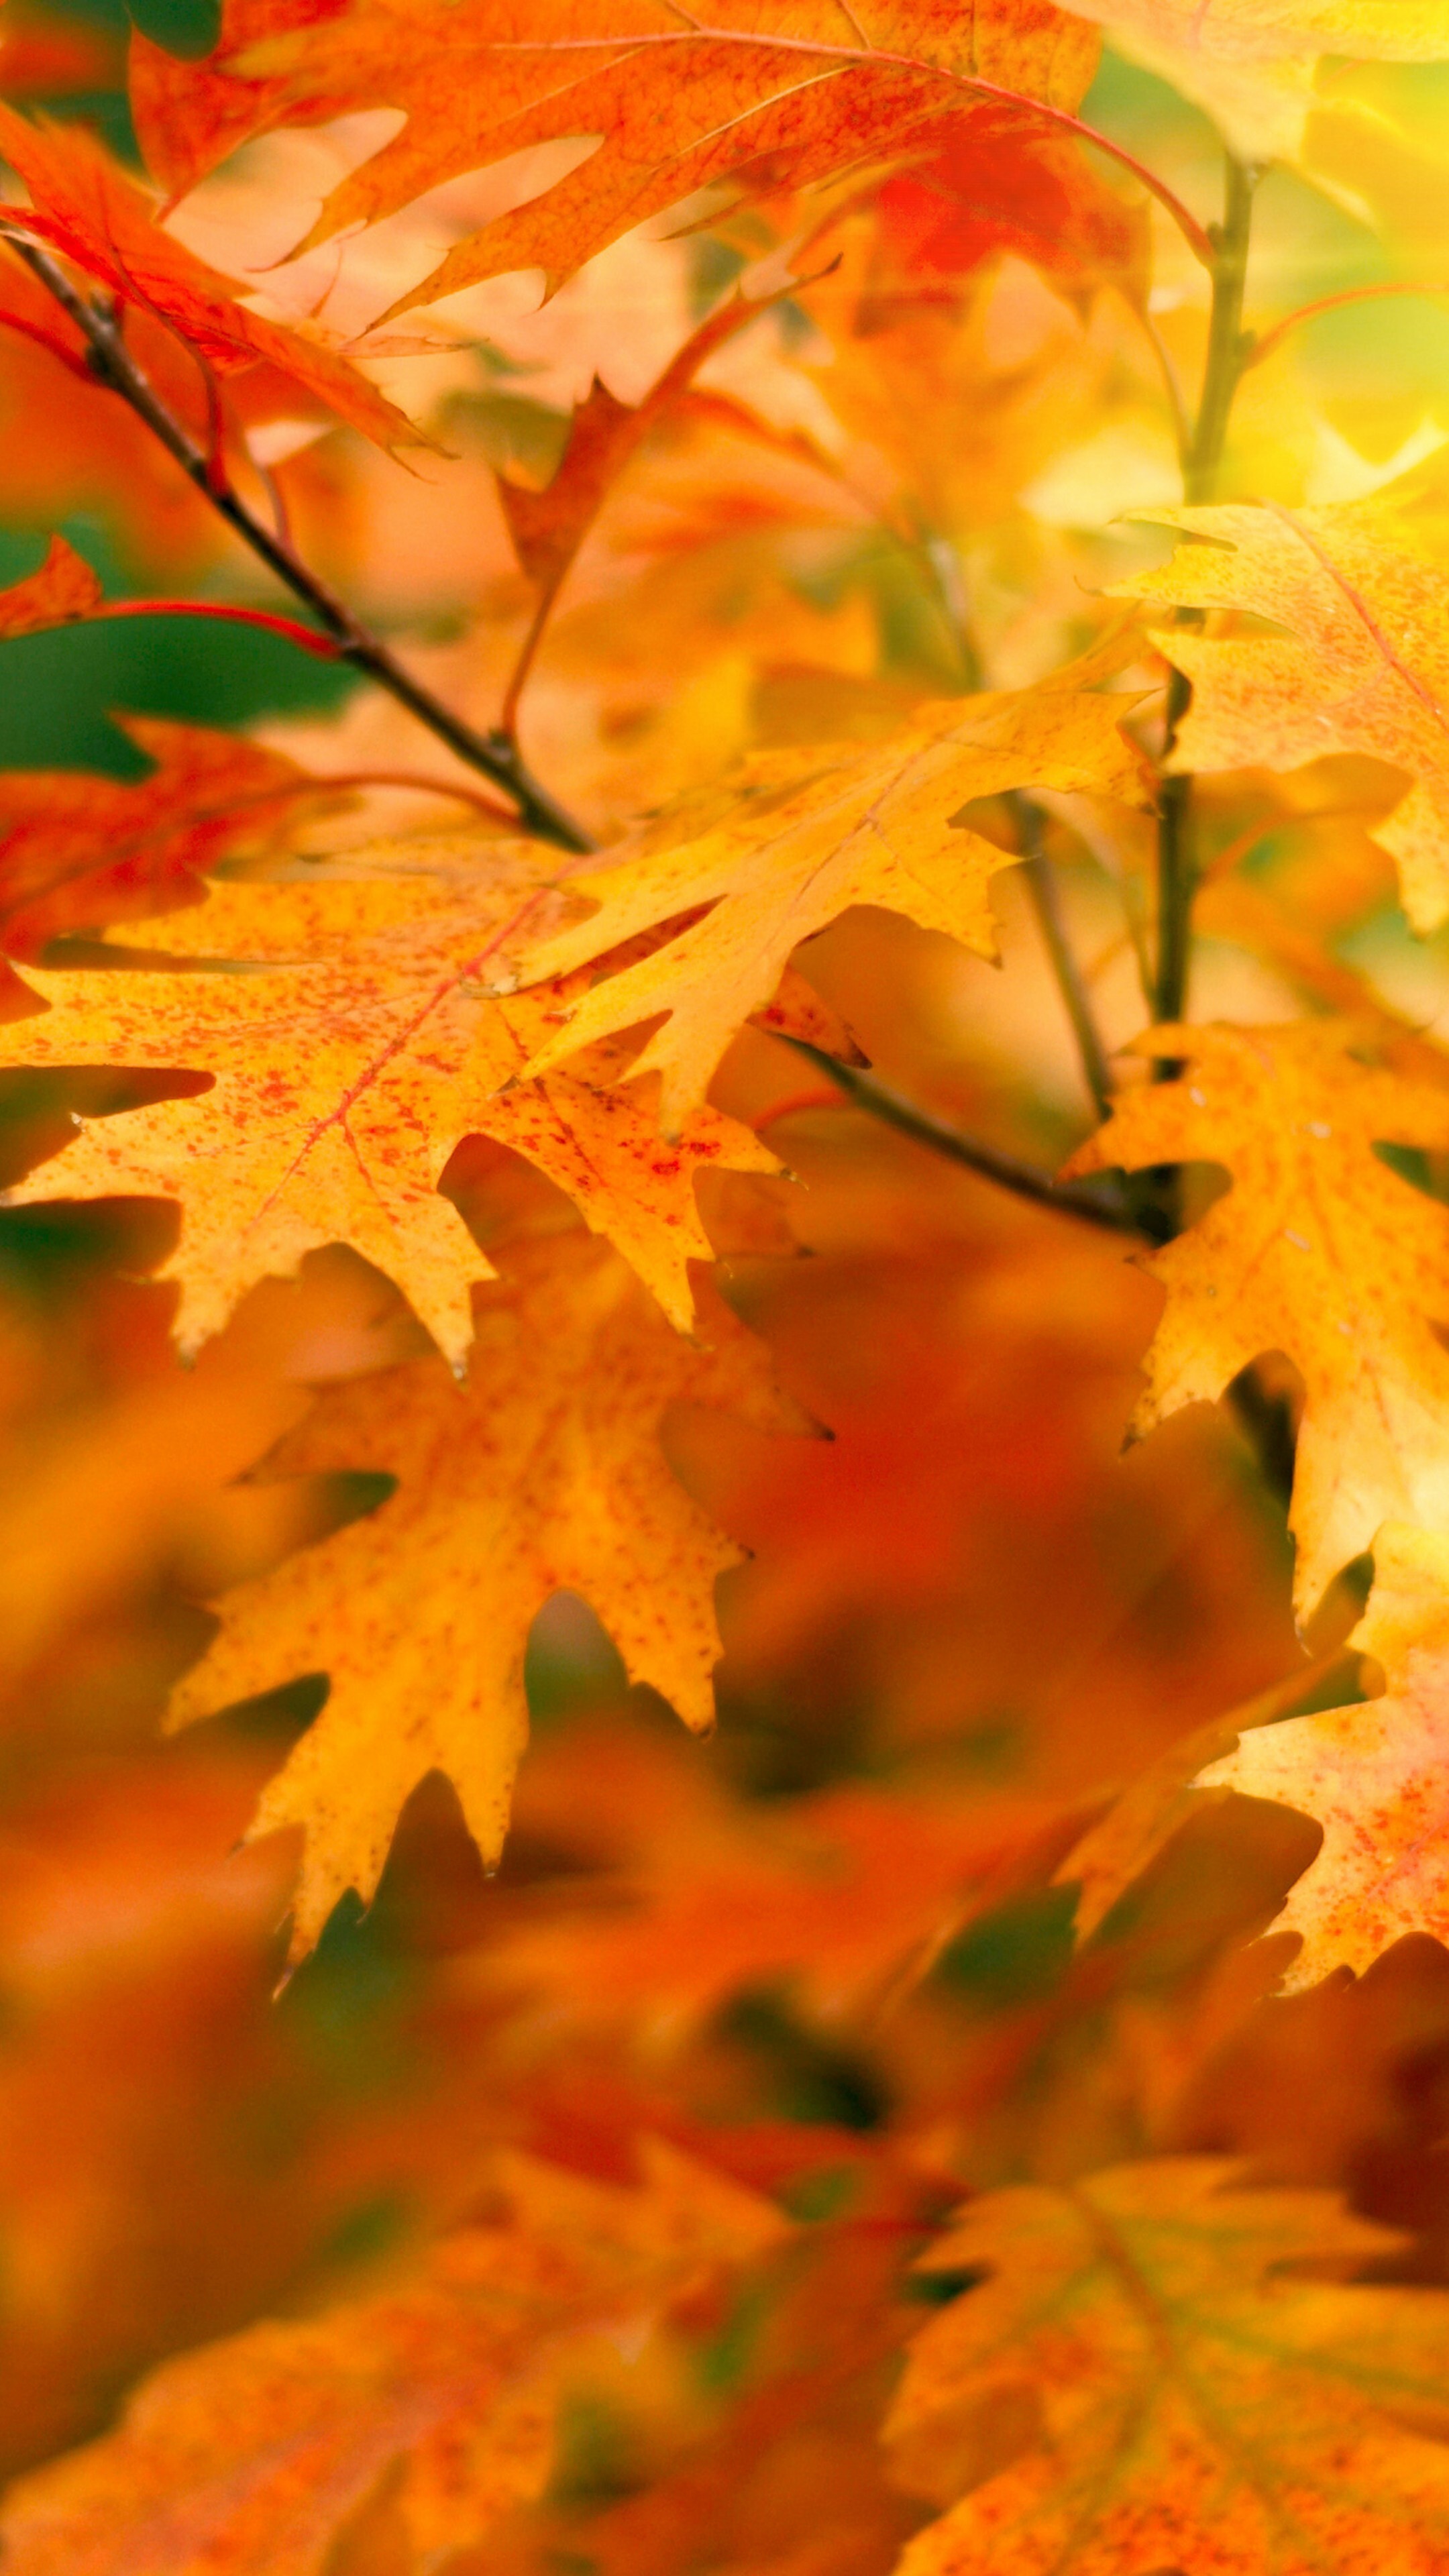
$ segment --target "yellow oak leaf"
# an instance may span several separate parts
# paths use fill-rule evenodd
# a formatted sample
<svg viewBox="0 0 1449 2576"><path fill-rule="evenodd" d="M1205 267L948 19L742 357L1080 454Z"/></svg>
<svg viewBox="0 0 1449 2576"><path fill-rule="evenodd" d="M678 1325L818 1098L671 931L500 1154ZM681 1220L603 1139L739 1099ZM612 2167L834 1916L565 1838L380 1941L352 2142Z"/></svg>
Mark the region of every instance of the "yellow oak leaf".
<svg viewBox="0 0 1449 2576"><path fill-rule="evenodd" d="M672 1477L658 1443L661 1418L676 1401L727 1406L769 1426L778 1422L763 1348L720 1310L715 1347L697 1348L668 1327L625 1263L602 1242L576 1230L499 1251L503 1281L475 1291L475 1338L466 1390L434 1358L359 1380L320 1396L298 1439L284 1443L268 1471L297 1477L344 1467L396 1476L399 1489L377 1513L229 1595L221 1634L176 1695L176 1725L312 1672L331 1675L328 1704L264 1794L252 1834L300 1824L307 1836L294 1917L293 1956L307 1951L347 1886L371 1898L403 1803L433 1767L453 1779L470 1832L490 1862L504 1842L513 1778L528 1731L523 1659L534 1614L560 1588L583 1594L611 1631L633 1680L654 1686L696 1731L712 1724L711 1671L719 1650L713 1600L715 1579L740 1554Z"/></svg>
<svg viewBox="0 0 1449 2576"><path fill-rule="evenodd" d="M1325 1020L1262 1028L1157 1029L1152 1051L1187 1063L1183 1079L1126 1093L1112 1119L1069 1162L1071 1174L1202 1160L1227 1166L1233 1184L1186 1233L1142 1262L1167 1292L1167 1306L1145 1364L1147 1383L1136 1420L1144 1431L1188 1402L1214 1400L1251 1359L1281 1350L1302 1374L1305 1392L1290 1519L1297 1545L1295 1600L1305 1612L1390 1517L1449 1527L1449 1357L1439 1333L1449 1317L1449 1215L1380 1160L1377 1143L1449 1147L1449 1066L1430 1048L1373 1022Z"/></svg>
<svg viewBox="0 0 1449 2576"><path fill-rule="evenodd" d="M1449 563L1433 475L1418 472L1363 501L1289 511L1278 503L1226 505L1153 514L1198 541L1181 545L1167 566L1122 583L1119 590L1163 607L1248 612L1286 631L1212 634L1178 627L1161 638L1163 649L1192 682L1192 703L1178 730L1171 768L1183 772L1261 768L1290 771L1329 754L1368 754L1408 773L1408 791L1372 833L1398 863L1405 910L1416 931L1430 932L1449 916Z"/></svg>
<svg viewBox="0 0 1449 2576"><path fill-rule="evenodd" d="M14 2486L3 2519L7 2568L23 2576L112 2576L124 2566L156 2576L205 2576L223 2563L237 2576L322 2576L335 2543L385 2484L407 2567L429 2567L484 2537L509 2510L543 2492L555 2462L558 2400L602 2333L641 2338L681 2300L769 2253L790 2231L773 2205L661 2141L642 2139L638 2186L611 2186L514 2153L496 2156L490 2178L507 2214L445 2238L381 2291L303 2319L269 2322L163 2365L139 2389L114 2433Z"/></svg>
<svg viewBox="0 0 1449 2576"><path fill-rule="evenodd" d="M1406 63L1449 59L1449 7L1444 0L1073 0L1078 14L1100 24L1121 49L1157 72L1214 116L1239 158L1261 162L1294 157L1302 144L1305 121L1314 102L1316 68L1325 54Z"/></svg>
<svg viewBox="0 0 1449 2576"><path fill-rule="evenodd" d="M89 1123L60 1166L33 1174L15 1195L28 1199L66 1191L182 1196L181 1242L166 1271L182 1283L179 1329L186 1346L218 1327L242 1290L268 1271L290 1271L308 1247L345 1239L396 1279L453 1363L467 1350L470 1283L486 1265L435 1182L461 1136L479 1130L522 1152L577 1198L592 1222L615 1238L681 1327L690 1319L687 1260L710 1255L692 1192L697 1168L779 1168L747 1129L703 1109L675 1148L660 1147L650 1084L608 1090L573 1079L515 1083L556 995L500 1006L479 988L491 954L558 864L519 844L428 843L426 864L319 870L302 880L217 884L204 905L165 924L166 952L191 968L125 962L136 952L115 941L117 967L33 971L50 1009L6 1030L8 1061L28 1065L114 1064L190 1069L215 1075L214 1090ZM625 1070L618 1045L594 1071L609 1085Z"/></svg>
<svg viewBox="0 0 1449 2576"><path fill-rule="evenodd" d="M178 195L250 132L384 104L407 112L403 129L331 193L306 246L395 211L438 184L550 140L598 137L584 165L456 245L429 276L389 309L400 312L508 270L543 268L551 289L622 233L706 187L804 183L900 148L913 123L980 96L981 82L1074 109L1094 73L1099 37L1080 20L1041 0L774 0L724 0L705 16L650 0L360 0L321 21L299 19L293 0L231 0L222 48L204 64L183 64L143 41L132 60L132 93L148 161Z"/></svg>
<svg viewBox="0 0 1449 2576"><path fill-rule="evenodd" d="M1199 1783L1289 1805L1322 1823L1324 1838L1320 1852L1292 1890L1274 1928L1298 1933L1303 1945L1284 1979L1289 1988L1306 1986L1343 1965L1361 1973L1393 1941L1414 1932L1449 1941L1449 1537L1442 1532L1389 1524L1374 1540L1374 1589L1351 1643L1385 1667L1385 1696L1245 1732L1236 1750L1202 1772Z"/></svg>
<svg viewBox="0 0 1449 2576"><path fill-rule="evenodd" d="M1120 727L1133 699L1084 690L1065 672L1054 685L931 704L885 743L842 743L759 753L742 765L729 800L716 799L701 830L693 804L654 826L630 856L570 883L598 907L589 918L523 951L518 982L570 972L634 936L708 904L708 914L593 989L573 1007L563 1031L532 1058L530 1072L542 1074L590 1042L665 1012L669 1017L638 1058L637 1070L662 1074L661 1110L667 1133L676 1133L705 1094L726 1045L745 1020L771 997L792 949L854 904L877 905L959 939L985 958L997 953L987 880L1015 856L953 819L970 800L1032 785L1139 798L1143 772Z"/></svg>
<svg viewBox="0 0 1449 2576"><path fill-rule="evenodd" d="M906 2547L899 2576L1155 2576L1171 2567L1200 2576L1361 2576L1372 2567L1403 2576L1435 2576L1449 2557L1449 2444L1405 2427L1407 2414L1445 2429L1443 2363L1449 2304L1442 2293L1290 2276L1287 2266L1360 2266L1393 2245L1388 2232L1348 2214L1328 2191L1234 2188L1240 2169L1220 2159L1182 2158L1119 2166L1063 2188L1023 2186L990 2193L969 2207L931 2251L931 2268L987 2272L986 2282L949 2304L918 2336L886 2431L902 2481L949 2509Z"/></svg>

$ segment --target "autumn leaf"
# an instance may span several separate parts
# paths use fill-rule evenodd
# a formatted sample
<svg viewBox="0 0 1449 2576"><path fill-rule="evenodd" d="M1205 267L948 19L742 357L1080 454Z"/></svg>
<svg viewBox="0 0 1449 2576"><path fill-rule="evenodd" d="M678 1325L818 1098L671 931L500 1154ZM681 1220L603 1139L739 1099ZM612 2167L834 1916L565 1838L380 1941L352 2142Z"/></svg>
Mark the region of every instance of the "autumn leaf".
<svg viewBox="0 0 1449 2576"><path fill-rule="evenodd" d="M1192 682L1192 703L1178 730L1170 767L1179 772L1256 768L1292 770L1330 753L1368 754L1408 773L1407 793L1373 834L1398 862L1405 908L1415 929L1430 932L1449 915L1449 713L1449 654L1443 641L1449 616L1449 571L1439 539L1433 474L1415 473L1365 501L1291 510L1272 502L1153 513L1191 538L1161 570L1135 576L1118 588L1162 607L1248 612L1286 631L1202 633L1179 625L1162 638L1163 648Z"/></svg>
<svg viewBox="0 0 1449 2576"><path fill-rule="evenodd" d="M103 590L97 575L62 536L55 535L50 540L45 561L37 572L0 592L0 638L14 638L92 616L103 604Z"/></svg>
<svg viewBox="0 0 1449 2576"><path fill-rule="evenodd" d="M1141 794L1140 762L1120 729L1132 699L1082 690L1064 673L1060 684L931 704L885 743L814 746L750 756L703 831L689 831L695 809L650 827L633 853L571 883L597 906L590 918L525 950L515 978L520 982L571 971L639 934L707 904L712 909L644 958L593 988L570 1012L563 1031L535 1054L530 1069L540 1075L594 1040L667 1012L636 1067L662 1075L661 1114L673 1134L703 1098L730 1037L770 997L793 948L854 904L874 904L956 937L985 958L997 953L987 881L1016 856L953 819L970 800L1030 784L1132 798Z"/></svg>
<svg viewBox="0 0 1449 2576"><path fill-rule="evenodd" d="M0 100L0 153L25 183L33 202L28 209L6 206L7 222L60 252L121 302L169 322L204 363L224 376L265 364L278 368L339 417L384 448L433 444L328 341L256 314L237 300L243 289L196 257L158 223L152 198L83 126L31 122Z"/></svg>
<svg viewBox="0 0 1449 2576"><path fill-rule="evenodd" d="M507 2215L444 2239L402 2277L373 2295L308 2319L255 2326L229 2341L167 2363L140 2387L116 2433L14 2488L4 2520L7 2564L23 2576L93 2576L143 2564L153 2576L202 2576L223 2555L239 2576L321 2576L335 2540L390 2476L411 2565L425 2565L483 2537L512 2507L541 2493L553 2468L558 2398L601 2334L640 2336L691 2291L768 2253L788 2231L772 2205L661 2142L644 2139L637 2187L610 2186L516 2154L497 2157L492 2178Z"/></svg>
<svg viewBox="0 0 1449 2576"><path fill-rule="evenodd" d="M51 939L161 912L200 898L202 872L227 857L257 853L282 841L286 823L315 810L337 792L282 755L236 734L154 718L120 715L113 721L154 764L152 774L132 783L72 770L0 771L0 944L12 958L38 959ZM12 593L0 594L0 620L4 612Z"/></svg>
<svg viewBox="0 0 1449 2576"><path fill-rule="evenodd" d="M711 1671L719 1651L712 1588L737 1552L670 1475L657 1441L661 1416L679 1400L727 1407L774 1425L782 1416L768 1395L764 1352L721 1312L716 1347L694 1348L664 1322L625 1264L603 1244L576 1231L499 1252L503 1281L475 1293L475 1334L467 1391L434 1359L355 1383L320 1400L301 1441L284 1445L268 1472L305 1476L339 1467L396 1476L400 1490L378 1513L232 1596L219 1637L176 1699L177 1724L317 1670L331 1675L328 1705L264 1795L254 1833L300 1823L308 1836L295 1912L294 1957L311 1947L338 1896L350 1885L371 1898L401 1809L419 1779L436 1766L455 1782L470 1831L490 1862L502 1847L514 1774L527 1732L523 1656L535 1613L560 1588L583 1594L610 1629L633 1679L655 1687L696 1731L712 1723Z"/></svg>
<svg viewBox="0 0 1449 2576"><path fill-rule="evenodd" d="M1181 1237L1143 1262L1167 1292L1167 1307L1146 1363L1147 1385L1135 1420L1144 1431L1186 1403L1215 1400L1251 1359L1282 1350L1302 1375L1305 1391L1290 1521L1298 1547L1294 1594L1301 1612L1311 1609L1338 1570L1367 1548L1386 1518L1449 1523L1449 1364L1439 1331L1449 1312L1449 1216L1378 1157L1377 1144L1449 1145L1449 1094L1436 1052L1380 1023L1324 1020L1275 1027L1155 1030L1152 1052L1187 1062L1183 1079L1125 1093L1108 1125L1070 1160L1073 1173L1201 1160L1226 1165L1233 1185Z"/></svg>
<svg viewBox="0 0 1449 2576"><path fill-rule="evenodd" d="M1316 1818L1325 1831L1322 1849L1293 1889L1274 1927L1299 1934L1303 1945L1284 1982L1303 1987L1344 1966L1360 1974L1393 1942L1413 1932L1449 1938L1449 1594L1449 1540L1442 1532L1390 1524L1374 1538L1374 1589L1351 1643L1385 1668L1385 1696L1244 1732L1236 1749L1200 1773L1199 1785L1276 1801Z"/></svg>
<svg viewBox="0 0 1449 2576"><path fill-rule="evenodd" d="M900 2576L966 2576L990 2565L1039 2576L1147 2576L1170 2566L1231 2576L1352 2576L1372 2564L1432 2576L1449 2548L1449 2447L1405 2427L1405 2416L1444 2425L1442 2355L1449 2310L1441 2293L1293 2276L1303 2268L1360 2266L1388 2249L1388 2232L1351 2215L1326 2191L1246 2189L1223 2160L1190 2158L1120 2166L1061 2189L1025 2185L989 2194L968 2208L930 2252L931 2269L987 2273L986 2283L955 2299L918 2337L886 2431L903 2482L949 2509L905 2549Z"/></svg>
<svg viewBox="0 0 1449 2576"><path fill-rule="evenodd" d="M1158 73L1215 116L1233 150L1244 160L1263 162L1295 155L1315 96L1315 75L1323 56L1346 56L1391 62L1426 63L1449 58L1449 8L1435 0L1250 0L1073 0L1078 14L1099 23L1120 48Z"/></svg>
<svg viewBox="0 0 1449 2576"><path fill-rule="evenodd" d="M242 1290L269 1271L290 1271L308 1247L345 1239L397 1280L450 1359L461 1363L470 1330L469 1285L486 1265L435 1184L461 1136L479 1130L527 1154L614 1234L677 1321L690 1318L686 1263L709 1252L692 1189L700 1167L777 1168L750 1132L705 1109L674 1149L660 1146L650 1085L610 1088L629 1065L616 1044L601 1064L601 1089L568 1077L517 1083L553 994L498 1005L479 992L488 959L558 868L537 848L439 839L422 844L423 864L380 866L372 875L325 867L290 881L217 884L204 905L166 925L166 951L183 969L116 947L117 968L31 970L50 1010L7 1030L9 1061L39 1066L111 1061L212 1073L215 1089L88 1124L62 1165L63 1185L79 1194L179 1195L186 1205L180 1245L163 1272L182 1283L178 1331L188 1347L219 1327ZM16 1194L32 1200L54 1189L55 1172L42 1170Z"/></svg>
<svg viewBox="0 0 1449 2576"><path fill-rule="evenodd" d="M1271 1727L1320 1688L1352 1677L1352 1659L1336 1648L1294 1671L1246 1704L1191 1731L1144 1770L1067 1854L1056 1874L1056 1882L1077 1890L1074 1925L1078 1940L1087 1941L1103 1925L1127 1890L1141 1879L1178 1830L1204 1805L1200 1784L1210 1776L1207 1766L1233 1745L1240 1730Z"/></svg>
<svg viewBox="0 0 1449 2576"><path fill-rule="evenodd" d="M510 715L555 601L611 489L655 428L688 403L707 416L717 410L767 441L773 436L767 425L721 395L691 395L693 378L714 354L778 300L778 294L751 302L737 293L698 326L638 404L622 404L597 377L573 415L564 454L550 482L539 491L502 474L498 477L498 496L520 566L538 590L535 612L505 702Z"/></svg>
<svg viewBox="0 0 1449 2576"><path fill-rule="evenodd" d="M147 45L133 58L133 101L148 163L176 195L251 133L385 103L407 112L402 132L333 191L305 247L392 212L443 181L560 137L601 136L600 148L578 169L463 241L389 309L398 313L508 270L542 267L551 289L623 232L719 181L740 195L764 185L799 184L901 148L914 124L964 100L981 84L1074 109L1095 69L1098 39L1082 22L1041 0L974 0L967 10L938 0L776 0L763 27L758 9L730 0L708 21L681 17L665 0L631 0L602 11L597 0L534 0L525 15L501 0L419 8L414 0L357 0L347 14L299 25L287 0L231 0L219 54L203 65L180 65Z"/></svg>
<svg viewBox="0 0 1449 2576"><path fill-rule="evenodd" d="M994 254L1013 253L1032 262L1067 294L1085 301L1103 285L1115 285L1136 303L1146 294L1150 275L1150 234L1144 200L1131 201L1092 169L1074 138L1003 110L998 122L982 110L949 115L913 128L907 165L885 178L873 200L879 230L872 261L868 310L873 321L890 313L894 301L957 300L966 281Z"/></svg>
<svg viewBox="0 0 1449 2576"><path fill-rule="evenodd" d="M481 1964L489 1982L523 1989L582 2029L624 2027L639 2031L651 2047L685 2038L732 1995L779 1982L819 2022L841 2026L906 1977L923 1975L959 1928L1053 1858L1075 1830L1071 1807L1048 1800L954 1792L948 1783L848 1784L760 1807L732 1798L685 1744L598 1727L540 1747L520 1785L518 1823L523 1833L599 1864L585 1889L595 1900L558 1919L504 1933Z"/></svg>

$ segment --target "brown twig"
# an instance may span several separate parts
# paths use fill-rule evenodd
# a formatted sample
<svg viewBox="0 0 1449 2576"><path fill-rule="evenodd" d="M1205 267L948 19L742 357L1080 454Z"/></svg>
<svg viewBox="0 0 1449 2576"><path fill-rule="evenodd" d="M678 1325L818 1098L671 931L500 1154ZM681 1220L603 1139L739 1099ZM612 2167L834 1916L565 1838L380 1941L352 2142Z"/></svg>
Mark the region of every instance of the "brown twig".
<svg viewBox="0 0 1449 2576"><path fill-rule="evenodd" d="M581 852L594 846L588 834L530 773L510 735L500 729L480 734L426 690L296 554L285 539L258 520L217 467L215 456L199 443L166 404L127 347L115 317L79 290L54 255L21 233L6 227L4 236L86 339L92 379L121 397L166 448L198 490L269 569L314 613L340 658L373 679L472 768L486 776L512 799L521 828L568 851Z"/></svg>
<svg viewBox="0 0 1449 2576"><path fill-rule="evenodd" d="M1032 1202L1118 1233L1151 1234L1151 1227L1110 1196L1099 1196L1089 1183L1057 1182L1050 1173L962 1132L864 1071L843 1062L809 1041L777 1030L773 1034L820 1070L847 1100L900 1133Z"/></svg>

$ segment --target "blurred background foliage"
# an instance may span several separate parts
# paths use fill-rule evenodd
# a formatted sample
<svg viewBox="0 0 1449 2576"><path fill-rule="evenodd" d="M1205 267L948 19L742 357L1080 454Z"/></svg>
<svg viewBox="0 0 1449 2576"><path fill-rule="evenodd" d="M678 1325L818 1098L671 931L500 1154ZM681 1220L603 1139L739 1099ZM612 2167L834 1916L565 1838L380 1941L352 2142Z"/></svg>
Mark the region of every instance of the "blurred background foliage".
<svg viewBox="0 0 1449 2576"><path fill-rule="evenodd" d="M278 2001L288 1848L235 1848L262 1780L319 1702L318 1679L167 1743L157 1732L167 1687L207 1633L199 1600L319 1529L232 1508L277 1391L409 1355L418 1333L386 1282L340 1253L255 1296L192 1372L169 1352L170 1294L150 1282L176 1214L151 1203L70 1203L0 1212L0 1687L0 2461L16 2467L85 2437L155 2356L330 2291L468 2204L483 2149L499 2137L547 2149L633 2120L684 2137L725 2131L806 2217L840 2207L875 2157L928 2152L961 2183L1069 2173L1152 2146L1239 2149L1421 2231L1420 2271L1449 2278L1449 1961L1409 1943L1357 1987L1268 2001L1272 1957L1243 1951L1305 1859L1302 1820L1242 1802L1193 1817L1080 1951L1051 1865L994 1891L905 1994L879 1990L849 1945L862 1886L907 1878L902 1806L1033 1808L1075 1830L1116 1781L1259 1690L1343 1698L1351 1585L1304 1649L1292 1634L1281 1466L1297 1391L1185 1416L1123 1462L1117 1453L1154 1297L1113 1246L1011 1202L810 1089L781 1048L755 1037L732 1057L725 1090L805 1182L723 1185L708 1213L737 1301L830 1441L766 1453L715 1428L681 1434L685 1469L756 1556L723 1586L722 1727L704 1749L637 1693L584 1605L561 1598L538 1624L528 1676L536 1730L504 1870L491 1885L437 1782L413 1801L371 1914L346 1906ZM665 448L589 561L539 687L540 768L604 815L718 770L744 742L877 728L922 695L1028 678L1086 639L1102 583L1157 541L1117 516L1172 500L1175 470L1157 374L1128 323L1050 295L1020 262L992 269L950 319L957 378L926 331L851 342L846 278L787 315L746 383L817 421L822 382L877 480L822 500L798 459L788 493L732 448ZM486 714L526 607L490 498L495 465L545 476L601 346L647 383L669 341L758 245L724 227L680 251L624 254L541 319L506 297L432 353L384 358L459 458L410 480L336 430L281 457L288 506L371 616ZM0 643L0 767L145 771L114 710L243 727L346 767L418 757L339 672L273 637L156 617ZM1006 1146L1051 1154L1087 1115L1032 920L1007 885L1004 977L882 916L854 916L813 946L812 978L892 1081ZM118 596L267 597L177 478L33 349L0 338L0 582L30 571L59 527ZM1317 178L1267 181L1249 301L1266 320L1345 284L1432 277L1449 152L1449 73L1378 70L1332 83L1313 133ZM1449 437L1449 297L1326 314L1247 382L1236 435L1239 487L1343 498ZM1326 949L1423 1000L1443 955L1408 957L1361 807L1277 800L1251 780L1208 798L1206 828L1264 902L1301 901ZM127 151L122 8L7 0L0 83L26 106L89 119ZM1153 79L1109 59L1086 111L1214 213L1219 157L1209 126ZM1135 855L1094 853L1062 824L1070 905L1117 1039L1141 1020L1119 904ZM772 1869L798 1905L789 1835L809 1828L844 1889L803 1974L773 1922L755 1837L786 1834ZM1207 913L1201 1004L1270 1017L1290 988L1247 960L1228 900ZM74 1090L0 1078L5 1177L62 1143ZM1202 298L1165 237L1153 311L1174 364L1196 364ZM200 54L215 35L214 0L130 0L134 21L162 45ZM481 1197L475 1226L562 1222L558 1205L514 1176L504 1219ZM709 522L722 451L755 516ZM611 2474L583 2424L578 2478ZM677 505L694 551L650 532ZM377 1502L338 1484L334 1520ZM927 386L931 455L912 451Z"/></svg>

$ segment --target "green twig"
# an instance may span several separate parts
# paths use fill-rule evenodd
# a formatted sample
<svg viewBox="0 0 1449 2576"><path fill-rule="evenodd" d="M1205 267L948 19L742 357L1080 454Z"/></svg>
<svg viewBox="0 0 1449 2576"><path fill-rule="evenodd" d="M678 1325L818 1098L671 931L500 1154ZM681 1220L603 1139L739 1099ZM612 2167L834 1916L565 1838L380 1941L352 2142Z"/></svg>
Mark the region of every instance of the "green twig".
<svg viewBox="0 0 1449 2576"><path fill-rule="evenodd" d="M1224 218L1212 231L1212 297L1207 357L1198 410L1185 466L1185 497L1190 506L1211 501L1215 495L1234 397L1252 346L1241 321L1257 171L1230 158L1227 163ZM1186 1002L1191 946L1191 913L1197 873L1193 847L1191 778L1177 775L1163 781L1158 838L1158 936L1153 998L1155 1020L1166 1024L1182 1018ZM1168 695L1164 760L1170 756L1191 695L1189 681L1175 671ZM1177 1065L1159 1061L1158 1078L1174 1078Z"/></svg>

